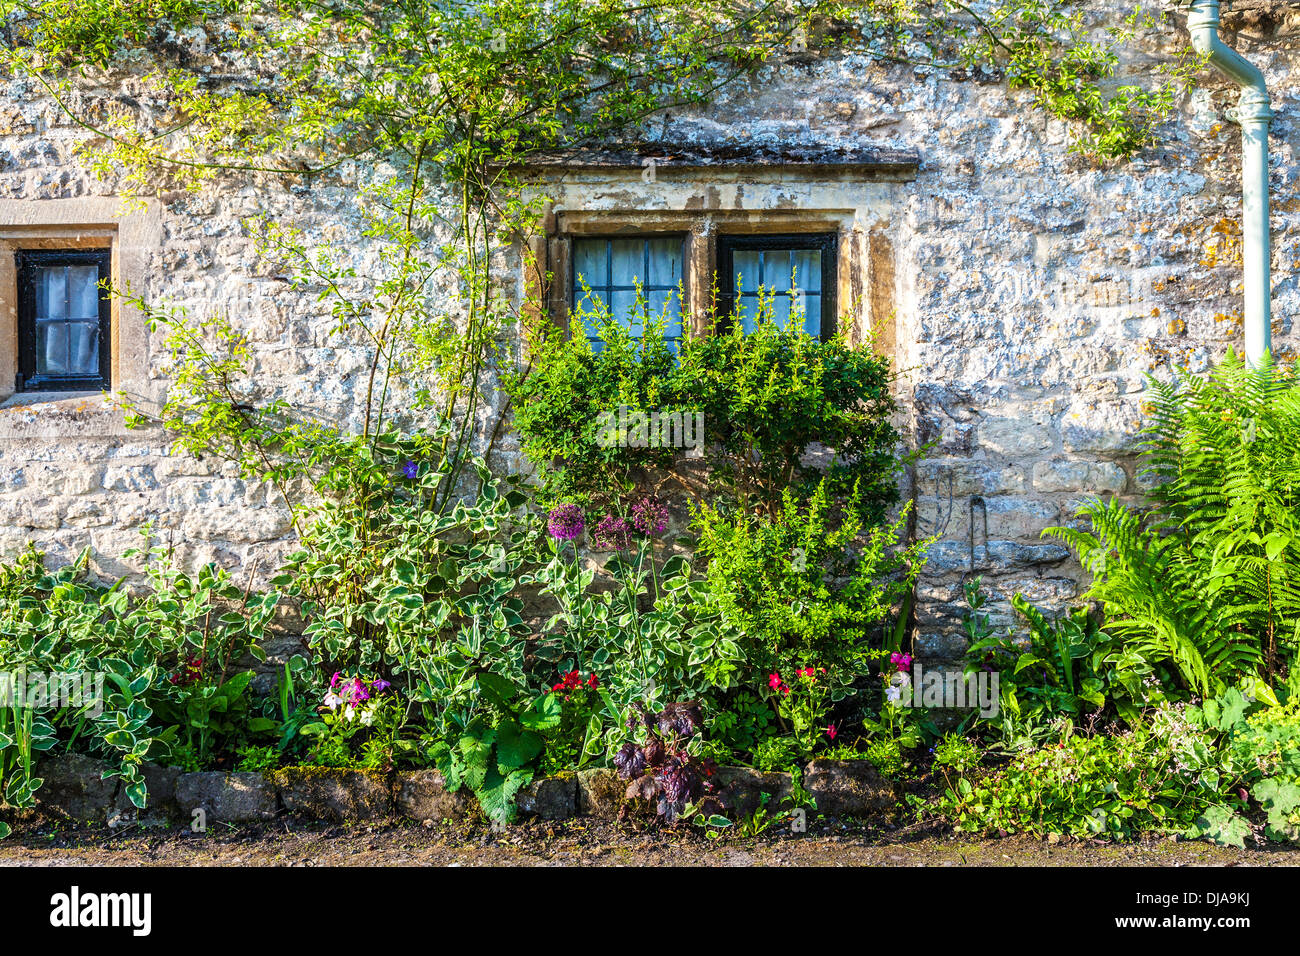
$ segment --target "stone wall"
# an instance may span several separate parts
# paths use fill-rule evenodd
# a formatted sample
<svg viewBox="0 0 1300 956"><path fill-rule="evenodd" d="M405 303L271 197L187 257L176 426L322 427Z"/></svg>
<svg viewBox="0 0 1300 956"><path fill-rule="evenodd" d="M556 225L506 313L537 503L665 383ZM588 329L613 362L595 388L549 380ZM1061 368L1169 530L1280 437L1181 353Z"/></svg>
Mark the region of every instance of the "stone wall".
<svg viewBox="0 0 1300 956"><path fill-rule="evenodd" d="M672 214L703 212L742 218L822 216L852 239L840 277L856 299L857 332L896 359L906 433L930 448L907 483L917 508L917 534L939 534L917 604L918 644L926 654L953 654L962 577L980 573L1002 604L1014 590L1056 607L1077 595L1079 571L1063 548L1040 539L1041 529L1069 519L1079 499L1090 494L1140 495L1133 448L1145 375L1169 376L1177 366L1202 371L1241 337L1238 130L1225 119L1235 91L1211 75L1180 107L1158 146L1129 164L1097 168L1071 152L1069 131L995 78L963 78L847 57L797 57L772 65L707 108L670 111L639 131L644 140L707 152L759 146L826 151L889 149L917 155L915 174L863 175L789 166L665 168L662 174L551 171L536 177L562 229L563 213ZM267 573L288 547L288 516L265 488L213 463L170 456L159 432L127 432L97 397L41 401L20 394L0 406L0 555L10 556L29 538L63 561L88 545L105 576L128 572L121 558L147 520L187 558ZM375 252L357 237L356 189L374 171L345 165L324 178L290 185L250 177L225 180L194 195L161 183L147 210L158 238L142 257L140 293L203 316L223 312L250 335L259 380L334 422L355 419L365 353L335 337L317 289L288 282L288 265L258 258L242 221L257 214L301 226L314 238L345 250L364 282ZM74 150L87 136L26 80L0 84L0 240L19 241L57 200L111 199L116 184L95 179ZM1300 252L1297 143L1296 13L1255 16L1232 42L1266 70L1277 114L1273 134L1275 348L1291 359ZM156 400L165 389L157 337L141 335L140 395ZM1185 32L1147 37L1153 63L1186 42ZM84 96L108 98L139 92L131 78L117 78ZM126 209L82 225L122 229ZM1099 19L1115 4L1092 4Z"/></svg>

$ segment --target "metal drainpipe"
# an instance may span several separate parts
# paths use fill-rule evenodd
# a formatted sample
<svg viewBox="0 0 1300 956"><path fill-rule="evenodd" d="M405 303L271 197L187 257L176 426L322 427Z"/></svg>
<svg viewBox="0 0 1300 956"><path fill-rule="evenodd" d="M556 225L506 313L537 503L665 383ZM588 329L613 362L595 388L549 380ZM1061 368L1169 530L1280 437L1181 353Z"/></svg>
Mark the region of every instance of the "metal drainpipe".
<svg viewBox="0 0 1300 956"><path fill-rule="evenodd" d="M1208 56L1210 64L1241 87L1237 118L1242 128L1243 156L1243 240L1245 355L1249 364L1258 368L1271 353L1271 254L1268 156L1270 122L1273 116L1265 78L1259 69L1225 44L1219 36L1220 0L1194 0L1187 20L1194 50Z"/></svg>

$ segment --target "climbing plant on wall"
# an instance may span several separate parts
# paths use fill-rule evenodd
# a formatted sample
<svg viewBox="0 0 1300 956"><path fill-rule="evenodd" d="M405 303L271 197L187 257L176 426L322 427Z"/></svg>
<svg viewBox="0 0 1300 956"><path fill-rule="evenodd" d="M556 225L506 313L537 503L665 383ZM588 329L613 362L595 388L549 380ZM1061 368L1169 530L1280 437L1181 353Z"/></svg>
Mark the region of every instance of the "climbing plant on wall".
<svg viewBox="0 0 1300 956"><path fill-rule="evenodd" d="M1114 24L1088 17L1084 5L1058 0L1003 0L973 6L954 0L727 0L702 5L684 0L414 0L386 5L357 0L112 0L0 0L4 24L0 65L56 99L69 118L98 134L87 154L98 169L137 193L172 185L196 187L215 176L239 172L307 184L352 161L384 159L392 172L371 177L361 200L372 236L390 250L378 275L354 296L347 279L290 230L269 230L267 240L331 288L340 325L369 336L377 357L363 408L367 430L379 430L389 394L386 385L413 345L447 411L459 407L471 421L504 320L515 316L487 275L506 239L528 226L534 212L521 204L512 168L538 150L600 141L671 105L707 102L719 89L775 59L854 52L941 69L999 73L1011 87L1029 89L1042 109L1078 123L1080 147L1106 159L1126 156L1149 144L1194 63L1184 58L1157 68L1144 84L1119 80L1123 49L1143 30L1161 28L1164 12L1145 3ZM460 281L442 315L428 317L432 267L457 269ZM79 96L125 69L144 79L130 96Z"/></svg>
<svg viewBox="0 0 1300 956"><path fill-rule="evenodd" d="M262 262L328 302L336 337L368 351L353 429L372 450L396 410L449 424L441 449L451 460L440 505L450 504L468 449L490 453L502 427L500 376L527 377L530 351L513 348L516 327L526 342L546 333L534 303L519 302L502 278L520 267L538 272L519 239L534 227L538 210L524 200L516 170L536 152L635 135L640 121L670 106L707 103L721 89L769 64L854 53L935 70L985 74L1030 91L1042 109L1076 123L1080 148L1104 159L1122 158L1149 144L1195 62L1179 58L1136 82L1120 78L1124 50L1144 31L1164 28L1162 10L1141 2L1128 17L1108 23L1068 0L998 0L973 6L954 0L644 0L405 0L399 3L299 0L0 0L0 66L90 132L83 154L124 193L159 193L237 177L265 186L309 188L338 174L360 186L355 202L374 257L362 272L349 248L334 248L284 222L248 221ZM190 450L224 455L288 488L292 478L330 467L334 435L304 410L258 391L240 332L222 319L177 315L157 303L139 303L167 335L174 361L167 377L180 383L161 411L140 409L160 421ZM130 95L119 95L117 83L130 76Z"/></svg>

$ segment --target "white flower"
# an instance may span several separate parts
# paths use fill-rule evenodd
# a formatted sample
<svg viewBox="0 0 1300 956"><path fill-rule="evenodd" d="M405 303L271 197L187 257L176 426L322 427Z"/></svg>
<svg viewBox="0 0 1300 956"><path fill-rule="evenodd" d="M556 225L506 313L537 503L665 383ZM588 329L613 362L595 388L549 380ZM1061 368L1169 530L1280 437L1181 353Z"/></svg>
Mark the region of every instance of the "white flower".
<svg viewBox="0 0 1300 956"><path fill-rule="evenodd" d="M325 696L323 702L324 706L333 711L345 702L343 698L339 696L330 690Z"/></svg>
<svg viewBox="0 0 1300 956"><path fill-rule="evenodd" d="M891 686L886 689L885 694L887 700L891 703L897 704L901 699L902 690L901 687L895 686Z"/></svg>

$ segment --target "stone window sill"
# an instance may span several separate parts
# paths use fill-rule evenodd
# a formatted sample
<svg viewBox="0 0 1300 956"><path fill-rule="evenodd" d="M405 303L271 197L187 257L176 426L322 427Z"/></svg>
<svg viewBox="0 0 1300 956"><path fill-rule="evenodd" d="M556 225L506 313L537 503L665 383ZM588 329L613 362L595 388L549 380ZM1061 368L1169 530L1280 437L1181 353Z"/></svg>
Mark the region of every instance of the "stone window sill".
<svg viewBox="0 0 1300 956"><path fill-rule="evenodd" d="M127 431L122 410L114 406L102 392L24 392L14 394L0 402L0 439L50 439L74 437L108 437L124 435Z"/></svg>

